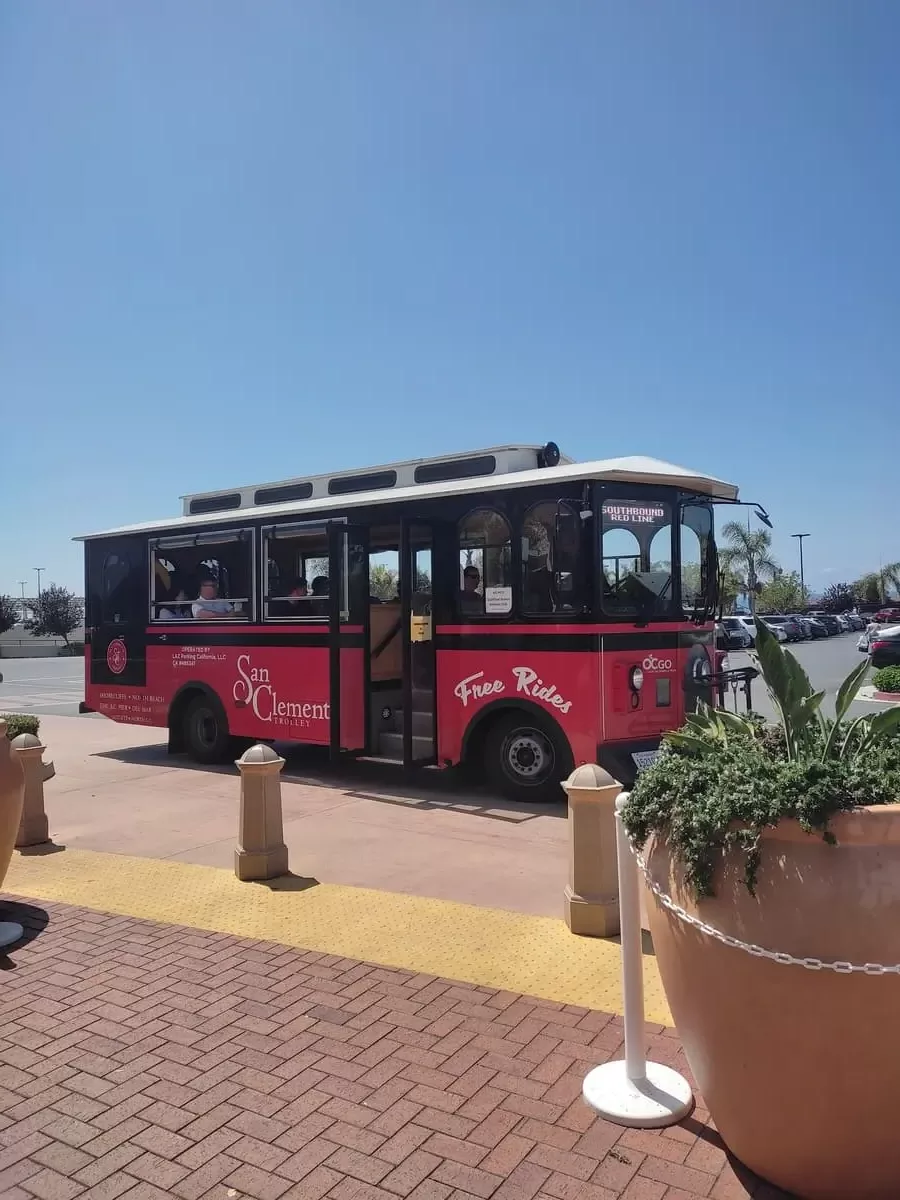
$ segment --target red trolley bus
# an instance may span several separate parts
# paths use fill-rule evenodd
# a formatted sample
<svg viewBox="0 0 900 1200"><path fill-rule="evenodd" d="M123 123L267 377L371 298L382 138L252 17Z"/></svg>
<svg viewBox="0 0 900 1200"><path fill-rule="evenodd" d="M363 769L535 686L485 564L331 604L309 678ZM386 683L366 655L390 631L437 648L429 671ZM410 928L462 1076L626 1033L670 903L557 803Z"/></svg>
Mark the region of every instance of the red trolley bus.
<svg viewBox="0 0 900 1200"><path fill-rule="evenodd" d="M713 503L737 503L737 488L718 479L650 458L635 457L576 463L550 443L543 447L518 445L185 497L182 516L86 536L86 692L82 710L101 713L116 721L168 728L169 748L208 763L233 754L236 740L281 740L329 746L332 756L353 755L415 767L473 764L508 795L532 800L560 798L559 783L578 762L598 761L626 784L701 698L711 700L716 580Z"/></svg>

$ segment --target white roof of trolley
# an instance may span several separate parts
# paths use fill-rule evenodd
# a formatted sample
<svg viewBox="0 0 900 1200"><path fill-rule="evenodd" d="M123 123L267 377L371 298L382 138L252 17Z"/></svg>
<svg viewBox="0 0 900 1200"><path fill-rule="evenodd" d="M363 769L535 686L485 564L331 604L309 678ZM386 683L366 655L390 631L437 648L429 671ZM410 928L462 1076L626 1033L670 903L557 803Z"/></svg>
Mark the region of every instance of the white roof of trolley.
<svg viewBox="0 0 900 1200"><path fill-rule="evenodd" d="M292 515L312 519L319 515L391 503L435 499L475 493L480 496L496 491L547 484L592 480L675 487L725 502L738 499L738 487L718 478L651 457L631 456L578 463L560 454L554 443L544 446L516 446L498 447L433 459L422 459L337 474L315 476L185 496L182 515L109 529L75 538L81 541L121 534L187 531L219 525L236 525L249 518L275 521Z"/></svg>

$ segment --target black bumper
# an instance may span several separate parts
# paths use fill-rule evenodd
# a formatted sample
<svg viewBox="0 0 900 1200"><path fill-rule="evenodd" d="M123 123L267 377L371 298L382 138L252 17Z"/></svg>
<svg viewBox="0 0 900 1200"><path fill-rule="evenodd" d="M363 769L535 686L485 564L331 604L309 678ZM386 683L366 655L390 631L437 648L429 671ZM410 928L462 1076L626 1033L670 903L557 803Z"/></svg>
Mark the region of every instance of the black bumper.
<svg viewBox="0 0 900 1200"><path fill-rule="evenodd" d="M597 762L615 779L622 784L624 790L628 790L633 786L638 774L638 768L632 755L636 753L659 750L661 742L659 737L649 739L600 744L597 750Z"/></svg>
<svg viewBox="0 0 900 1200"><path fill-rule="evenodd" d="M79 714L89 714L95 711L90 707L84 701L80 701L78 706L78 710Z"/></svg>

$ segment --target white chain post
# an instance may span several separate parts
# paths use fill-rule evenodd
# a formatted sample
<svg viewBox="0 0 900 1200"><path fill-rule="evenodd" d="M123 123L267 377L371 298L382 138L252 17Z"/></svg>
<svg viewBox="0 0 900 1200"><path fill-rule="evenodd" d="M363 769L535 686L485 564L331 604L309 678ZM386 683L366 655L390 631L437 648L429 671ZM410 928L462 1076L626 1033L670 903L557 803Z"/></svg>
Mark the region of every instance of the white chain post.
<svg viewBox="0 0 900 1200"><path fill-rule="evenodd" d="M693 1110L693 1095L688 1081L667 1065L646 1061L641 918L637 865L622 817L622 810L629 796L625 792L616 800L616 834L620 913L625 1039L625 1059L605 1063L591 1070L583 1082L583 1096L586 1102L608 1121L634 1128L657 1128L677 1123Z"/></svg>

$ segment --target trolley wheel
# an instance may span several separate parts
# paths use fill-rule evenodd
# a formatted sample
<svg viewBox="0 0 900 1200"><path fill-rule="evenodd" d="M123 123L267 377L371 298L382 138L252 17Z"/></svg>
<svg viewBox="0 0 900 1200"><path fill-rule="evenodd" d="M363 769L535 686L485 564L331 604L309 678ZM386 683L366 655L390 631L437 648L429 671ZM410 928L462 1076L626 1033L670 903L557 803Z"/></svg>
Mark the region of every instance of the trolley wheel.
<svg viewBox="0 0 900 1200"><path fill-rule="evenodd" d="M562 802L565 796L560 785L573 770L573 757L567 741L557 725L525 711L502 716L488 730L484 745L486 771L489 783L509 799L530 803L547 803Z"/></svg>
<svg viewBox="0 0 900 1200"><path fill-rule="evenodd" d="M208 696L200 696L189 705L184 718L183 733L185 747L190 757L200 763L209 764L223 762L228 759L231 745L226 715L221 705L215 698Z"/></svg>

